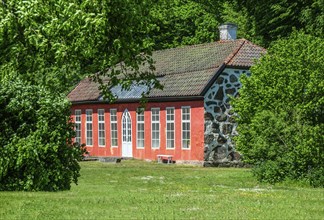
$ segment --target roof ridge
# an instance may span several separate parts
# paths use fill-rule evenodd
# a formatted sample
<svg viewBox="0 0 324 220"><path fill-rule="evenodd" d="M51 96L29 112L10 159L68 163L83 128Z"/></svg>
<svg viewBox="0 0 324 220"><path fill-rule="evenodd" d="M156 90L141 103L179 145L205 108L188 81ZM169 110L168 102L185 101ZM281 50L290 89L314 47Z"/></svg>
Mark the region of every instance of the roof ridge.
<svg viewBox="0 0 324 220"><path fill-rule="evenodd" d="M177 50L192 47L198 47L210 45L216 44L231 43L237 41L247 41L246 39L242 38L241 39L231 40L221 40L209 42L207 42L195 44L182 45L170 48L166 48L158 50L155 50L151 52L154 53L159 52L157 53L163 52L169 50Z"/></svg>
<svg viewBox="0 0 324 220"><path fill-rule="evenodd" d="M258 47L262 49L264 51L268 50L264 47L256 44L251 41L244 38L241 39L242 41L243 39L246 44L250 44L254 46L254 47Z"/></svg>
<svg viewBox="0 0 324 220"><path fill-rule="evenodd" d="M227 65L236 55L246 42L247 40L243 38L238 40L241 41L242 41L239 45L237 49L236 50L235 49L233 53L229 54L228 58L227 56L225 60L224 59L224 64Z"/></svg>

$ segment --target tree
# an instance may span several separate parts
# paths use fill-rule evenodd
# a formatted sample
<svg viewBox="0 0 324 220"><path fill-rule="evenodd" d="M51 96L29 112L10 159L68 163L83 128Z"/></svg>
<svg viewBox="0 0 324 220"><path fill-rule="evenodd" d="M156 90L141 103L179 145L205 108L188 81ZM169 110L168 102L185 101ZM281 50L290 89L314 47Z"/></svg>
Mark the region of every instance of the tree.
<svg viewBox="0 0 324 220"><path fill-rule="evenodd" d="M2 82L0 89L0 125L1 129L0 138L0 190L44 190L48 191L65 190L70 188L71 182L77 183L80 168L78 161L82 158L84 151L83 147L72 143L72 138L74 135L73 125L70 120L70 104L63 95L58 96L48 91L42 86L28 85L19 80L8 82Z"/></svg>
<svg viewBox="0 0 324 220"><path fill-rule="evenodd" d="M303 9L299 19L304 26L305 31L310 34L317 36L323 36L324 34L324 1L322 0L314 0Z"/></svg>
<svg viewBox="0 0 324 220"><path fill-rule="evenodd" d="M250 40L261 42L263 46L268 46L271 42L283 37L286 37L290 35L294 29L306 31L309 34L320 37L324 35L323 29L324 19L324 4L322 0L299 0L295 1L289 0L235 0L241 7L241 11L238 7L238 11L247 12L249 16L249 20L254 26L256 34L255 38Z"/></svg>
<svg viewBox="0 0 324 220"><path fill-rule="evenodd" d="M149 33L154 42L154 49L157 50L161 49L172 48L183 45L190 45L215 41L218 37L217 28L219 24L217 20L217 16L207 11L203 4L198 3L192 0L184 0L186 1L175 0L171 1L167 0L163 0L153 5L150 11L150 15L152 18L153 27Z"/></svg>
<svg viewBox="0 0 324 220"><path fill-rule="evenodd" d="M112 97L109 89L111 85L121 84L126 90L133 82L145 84L152 88L160 85L152 73L152 61L149 56L153 44L147 33L151 27L150 18L148 14L152 1L147 1L63 0L50 0L46 1L38 0L23 1L17 0L3 0L0 4L0 124L1 131L0 138L0 190L48 190L52 191L69 189L72 182L77 182L80 168L77 161L81 159L84 152L82 147L73 145L71 141L74 134L73 125L69 122L70 112L70 106L64 95L83 77L91 74L94 80L101 82L102 93L108 97ZM103 84L101 76L110 77L110 84ZM141 71L141 65L148 65L147 71Z"/></svg>
<svg viewBox="0 0 324 220"><path fill-rule="evenodd" d="M246 8L242 7L235 1L193 0L187 0L183 1L175 0L171 1L167 0L163 0L153 5L150 14L153 27L149 33L154 42L154 50L173 48L179 46L196 44L217 41L219 38L218 26L223 23L228 22L236 23L239 27L238 32L238 38L245 38L257 40L255 28L254 20L250 18Z"/></svg>
<svg viewBox="0 0 324 220"><path fill-rule="evenodd" d="M132 0L126 1L84 0L50 0L46 1L36 0L27 1L13 0L0 2L0 78L13 79L18 77L32 85L42 85L54 92L67 92L84 76L96 73L96 76L103 75L111 78L110 82L128 87L131 81L140 81L152 86L158 84L150 72L141 73L138 67L147 62L151 64L150 57L142 53L150 54L152 41L147 34L151 27L149 12L152 1L136 1ZM124 67L116 71L107 71L114 68L119 63ZM101 87L103 92L109 93L109 85ZM120 71L128 67L132 72ZM116 77L122 73L124 79Z"/></svg>
<svg viewBox="0 0 324 220"><path fill-rule="evenodd" d="M324 186L324 133L324 108L324 71L323 56L324 46L323 39L300 33L293 33L291 37L277 41L269 48L267 53L256 66L251 69L252 77L241 77L243 87L240 91L240 97L234 100L234 109L238 115L238 128L239 134L236 140L237 148L243 155L245 161L254 165L254 173L260 181L265 181L273 183L289 179L305 179L315 186Z"/></svg>
<svg viewBox="0 0 324 220"><path fill-rule="evenodd" d="M239 38L245 38L251 40L253 39L253 42L257 44L261 44L262 42L258 37L256 33L255 27L255 23L253 17L250 17L249 13L248 13L246 8L241 6L235 1L224 1L222 8L221 18L222 22L229 22L234 23L238 25L237 36Z"/></svg>

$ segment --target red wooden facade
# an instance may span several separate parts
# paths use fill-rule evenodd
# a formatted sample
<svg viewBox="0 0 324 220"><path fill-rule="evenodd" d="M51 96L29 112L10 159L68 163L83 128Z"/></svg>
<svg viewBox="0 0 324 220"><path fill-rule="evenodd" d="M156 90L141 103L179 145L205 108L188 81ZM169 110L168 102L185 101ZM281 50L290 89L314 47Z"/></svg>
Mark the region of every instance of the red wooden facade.
<svg viewBox="0 0 324 220"><path fill-rule="evenodd" d="M122 118L125 111L129 112L131 124L131 143L132 153L132 158L156 160L158 154L173 155L173 160L177 161L204 161L204 104L203 100L196 101L164 102L162 103L157 102L147 103L145 107L144 116L144 148L138 148L137 143L137 114L136 110L140 107L138 103L126 103L106 104L102 103L90 104L76 104L72 106L72 117L75 121L75 110L81 110L81 143L86 143L86 110L92 110L92 133L93 141L92 146L87 146L87 150L91 156L100 156L104 157L113 156L123 157L123 131ZM190 108L190 148L182 148L182 107ZM166 133L167 129L166 108L174 108L174 149L167 149L166 144ZM159 136L160 144L159 148L152 148L152 108L159 108ZM118 146L112 146L111 141L111 132L110 109L117 109L117 124ZM98 131L98 109L104 109L105 138L105 146L99 146Z"/></svg>

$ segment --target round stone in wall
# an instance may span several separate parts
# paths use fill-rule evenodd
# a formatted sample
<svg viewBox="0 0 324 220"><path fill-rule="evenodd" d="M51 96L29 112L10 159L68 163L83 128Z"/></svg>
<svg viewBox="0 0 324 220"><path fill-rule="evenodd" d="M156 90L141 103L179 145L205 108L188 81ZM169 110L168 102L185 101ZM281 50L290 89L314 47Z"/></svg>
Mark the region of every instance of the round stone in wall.
<svg viewBox="0 0 324 220"><path fill-rule="evenodd" d="M241 155L237 152L234 152L234 160L240 161L239 160L241 159Z"/></svg>
<svg viewBox="0 0 324 220"><path fill-rule="evenodd" d="M226 134L231 134L233 127L233 125L231 124L225 124L222 126L222 130L223 134L228 135Z"/></svg>
<svg viewBox="0 0 324 220"><path fill-rule="evenodd" d="M226 158L226 147L224 146L219 146L221 147L217 147L216 153L218 161L220 159L222 159Z"/></svg>
<svg viewBox="0 0 324 220"><path fill-rule="evenodd" d="M218 123L214 122L213 121L212 128L212 132L215 133L219 133L220 132L219 125Z"/></svg>
<svg viewBox="0 0 324 220"><path fill-rule="evenodd" d="M225 90L226 94L233 95L236 91L236 89L234 88L230 89L227 89Z"/></svg>
<svg viewBox="0 0 324 220"><path fill-rule="evenodd" d="M218 107L214 107L214 113L222 113L222 109L221 108L217 106Z"/></svg>
<svg viewBox="0 0 324 220"><path fill-rule="evenodd" d="M212 114L208 112L206 112L204 116L204 119L207 120L212 120L210 121L214 120L214 118Z"/></svg>
<svg viewBox="0 0 324 220"><path fill-rule="evenodd" d="M238 81L238 79L233 73L230 77L230 82L233 83Z"/></svg>
<svg viewBox="0 0 324 220"><path fill-rule="evenodd" d="M228 141L227 140L224 136L220 135L219 135L217 139L217 142L220 144L224 144Z"/></svg>
<svg viewBox="0 0 324 220"><path fill-rule="evenodd" d="M235 123L236 122L235 118L236 117L232 115L231 118L230 116L228 121L231 123ZM230 112L231 114L231 111Z"/></svg>
<svg viewBox="0 0 324 220"><path fill-rule="evenodd" d="M216 120L219 122L223 122L227 120L227 115L226 114L222 114L218 116L217 115Z"/></svg>
<svg viewBox="0 0 324 220"><path fill-rule="evenodd" d="M205 135L205 139L204 137L205 141L204 139L205 144L209 144L212 143L213 139L214 141L214 135L212 134L208 134L210 135Z"/></svg>
<svg viewBox="0 0 324 220"><path fill-rule="evenodd" d="M216 81L217 84L222 84L224 80L224 78L222 77L218 77L218 79Z"/></svg>

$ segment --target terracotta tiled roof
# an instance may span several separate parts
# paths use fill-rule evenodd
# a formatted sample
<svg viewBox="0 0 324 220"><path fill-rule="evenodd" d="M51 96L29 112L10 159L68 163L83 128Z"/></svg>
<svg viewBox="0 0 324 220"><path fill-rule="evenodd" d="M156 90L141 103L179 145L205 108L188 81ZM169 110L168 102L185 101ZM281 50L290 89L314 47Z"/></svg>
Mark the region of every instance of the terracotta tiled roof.
<svg viewBox="0 0 324 220"><path fill-rule="evenodd" d="M162 85L164 85L164 90L153 89L148 97L152 98L171 97L201 96L206 86L210 84L210 80L222 70L224 66L235 67L248 68L253 64L254 60L259 58L266 50L244 39L232 40L196 45L163 50L153 52L152 57L155 62L156 74ZM100 93L98 89L98 85L86 78L80 82L76 88L69 93L68 98L73 102L78 102L95 101L100 99ZM140 93L146 89L142 87L134 89L126 92L122 91L120 87L117 86L111 89L118 96L120 100L127 99L133 99L140 98Z"/></svg>
<svg viewBox="0 0 324 220"><path fill-rule="evenodd" d="M241 47L233 57L227 62L227 66L244 67L248 67L252 66L255 60L260 58L266 51L264 48L257 46L252 43L248 41L243 39L244 42Z"/></svg>
<svg viewBox="0 0 324 220"><path fill-rule="evenodd" d="M73 102L82 101L93 101L98 100L100 93L99 89L98 88L98 84L94 82L90 81L90 79L88 78L84 78L68 95L68 99Z"/></svg>
<svg viewBox="0 0 324 220"><path fill-rule="evenodd" d="M233 51L237 50L243 42L239 40L235 41L222 41L211 43L196 45L182 47L176 48L157 51L152 54L152 59L156 62L155 65L156 71L158 75L169 74L186 73L190 73L207 69L215 68L221 65L226 59Z"/></svg>

